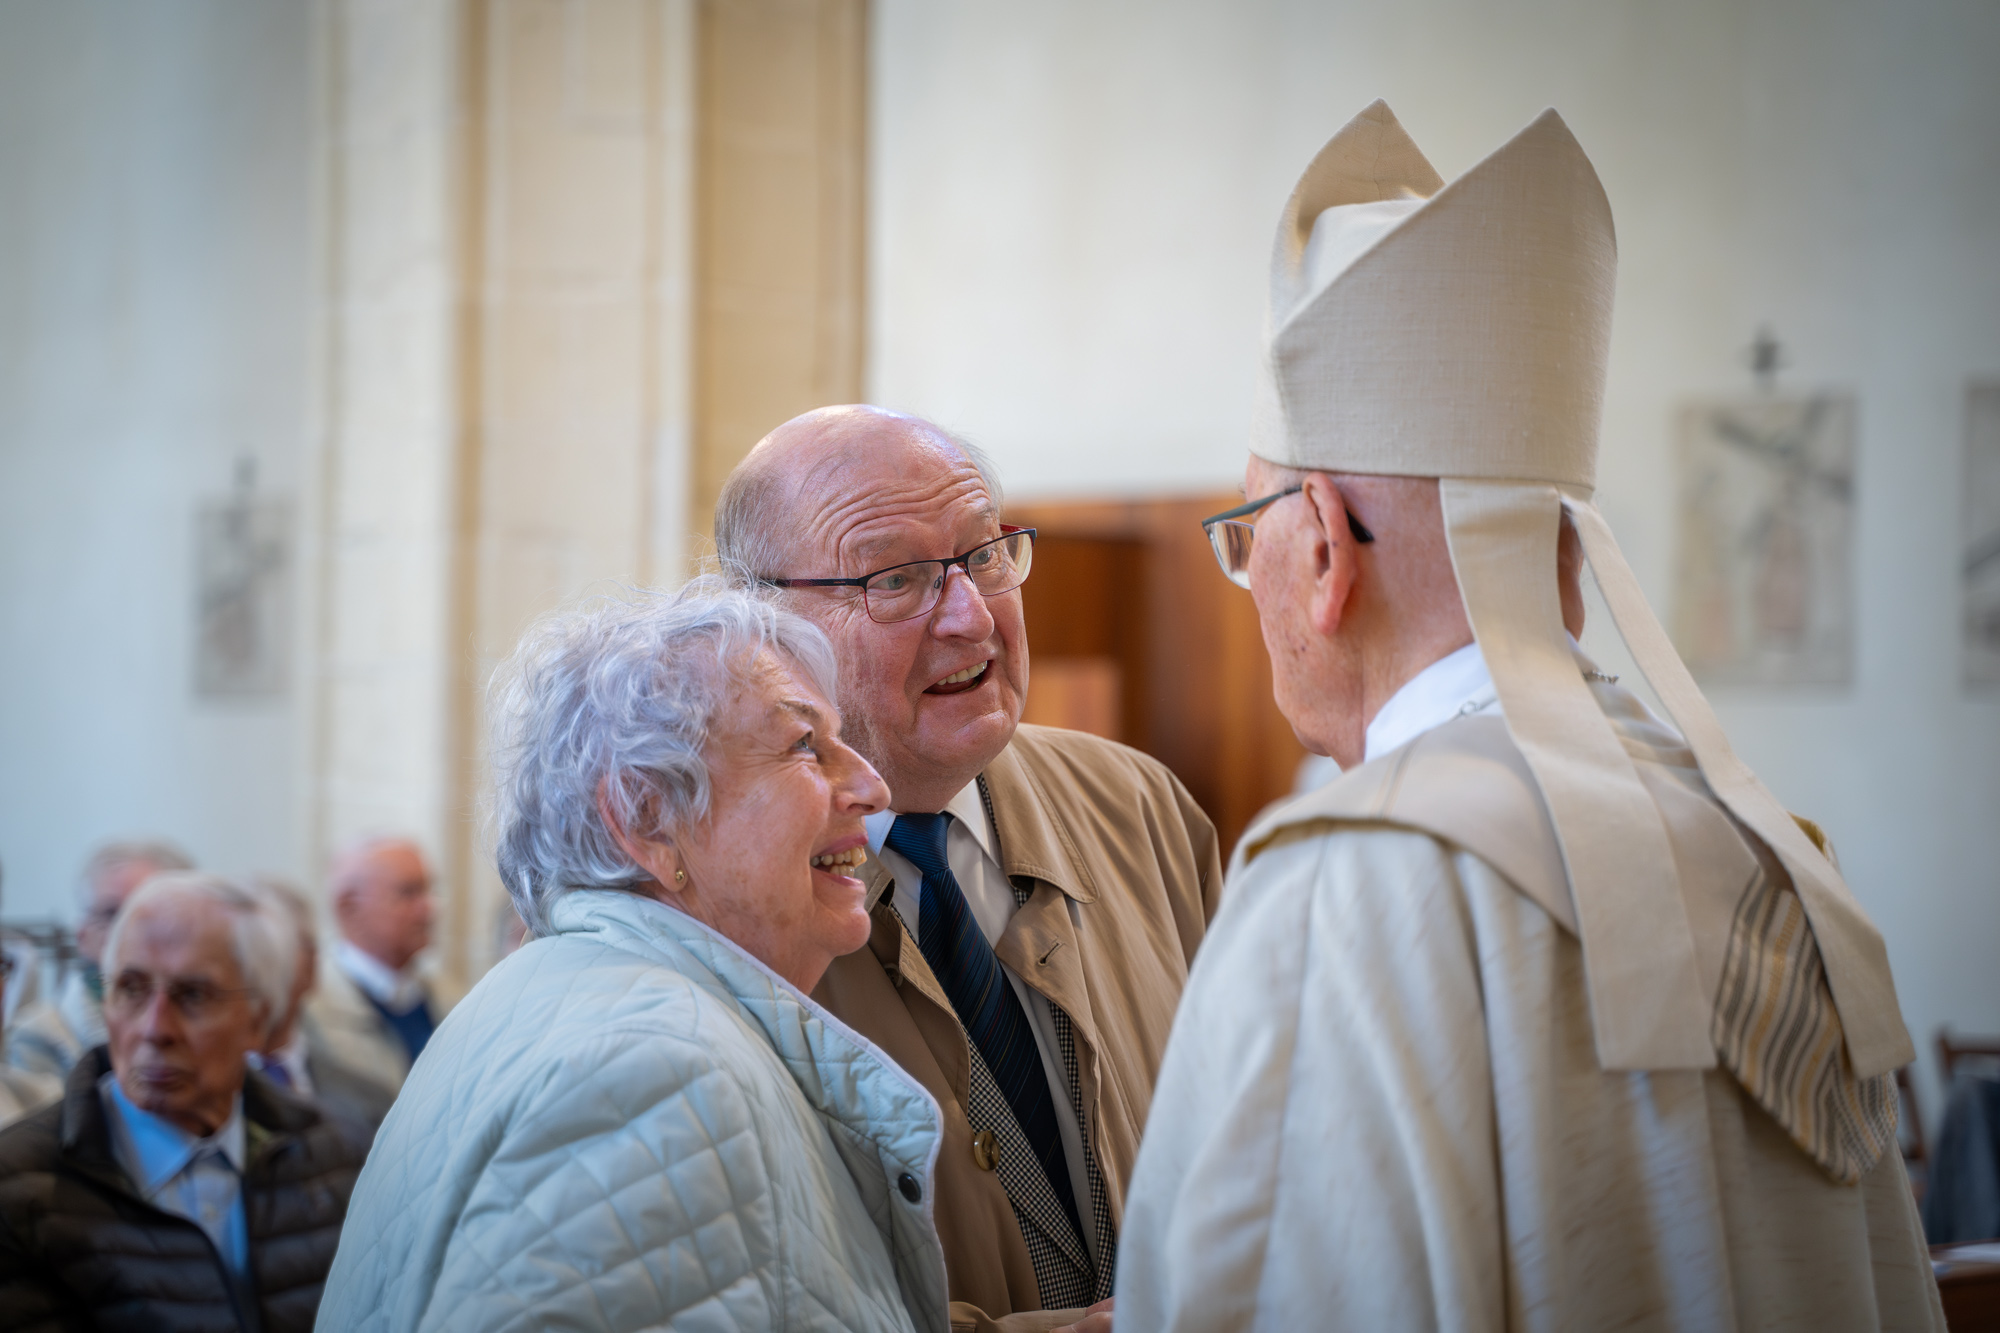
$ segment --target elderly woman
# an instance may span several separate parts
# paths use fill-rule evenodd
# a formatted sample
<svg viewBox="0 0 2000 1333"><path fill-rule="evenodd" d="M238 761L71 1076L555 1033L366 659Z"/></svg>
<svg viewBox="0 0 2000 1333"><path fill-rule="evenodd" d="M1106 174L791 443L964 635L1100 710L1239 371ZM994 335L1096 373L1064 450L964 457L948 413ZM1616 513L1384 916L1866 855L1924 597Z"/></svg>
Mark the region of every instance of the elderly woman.
<svg viewBox="0 0 2000 1333"><path fill-rule="evenodd" d="M865 852L864 818L888 800L880 777L839 738L831 650L818 629L755 598L703 581L677 594L602 605L547 622L525 640L498 687L499 870L534 940L496 966L436 1031L385 1122L358 1188L322 1310L321 1329L944 1329L948 1322L942 1253L930 1220L932 1167L941 1131L937 1106L915 1081L807 997L832 958L863 946L871 929L855 867Z"/></svg>

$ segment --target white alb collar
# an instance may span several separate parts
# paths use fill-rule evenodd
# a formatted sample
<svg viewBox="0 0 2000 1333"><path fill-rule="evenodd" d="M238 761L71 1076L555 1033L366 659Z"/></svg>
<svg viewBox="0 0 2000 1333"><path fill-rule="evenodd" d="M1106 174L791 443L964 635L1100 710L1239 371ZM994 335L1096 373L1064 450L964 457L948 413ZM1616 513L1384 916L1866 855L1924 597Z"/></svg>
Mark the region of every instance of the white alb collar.
<svg viewBox="0 0 2000 1333"><path fill-rule="evenodd" d="M1364 761L1389 753L1424 733L1457 717L1498 709L1498 697L1484 658L1475 642L1446 655L1413 676L1388 700L1366 727Z"/></svg>

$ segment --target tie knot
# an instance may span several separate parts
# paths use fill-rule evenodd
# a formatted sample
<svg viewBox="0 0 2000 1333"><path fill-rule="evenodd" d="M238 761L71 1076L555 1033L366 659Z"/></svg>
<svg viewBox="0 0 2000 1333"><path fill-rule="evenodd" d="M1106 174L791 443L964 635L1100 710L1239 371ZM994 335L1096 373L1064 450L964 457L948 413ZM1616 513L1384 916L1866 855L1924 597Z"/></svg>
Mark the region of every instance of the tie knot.
<svg viewBox="0 0 2000 1333"><path fill-rule="evenodd" d="M907 859L926 877L948 872L947 840L951 816L938 814L898 814L885 841L886 845Z"/></svg>

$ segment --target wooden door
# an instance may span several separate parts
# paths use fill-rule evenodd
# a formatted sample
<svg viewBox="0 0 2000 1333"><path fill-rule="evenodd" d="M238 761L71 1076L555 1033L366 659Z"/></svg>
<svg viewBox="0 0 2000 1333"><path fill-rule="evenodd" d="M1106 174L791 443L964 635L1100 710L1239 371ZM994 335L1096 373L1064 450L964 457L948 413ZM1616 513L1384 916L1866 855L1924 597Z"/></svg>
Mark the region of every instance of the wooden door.
<svg viewBox="0 0 2000 1333"><path fill-rule="evenodd" d="M1198 524L1201 518L1241 502L1233 493L1153 500L1031 503L1008 508L1007 521L1038 529L1033 571L1023 589L1032 664L1025 720L1078 727L1122 741L1155 756L1173 770L1217 826L1225 855L1259 809L1290 792L1303 750L1271 698L1269 665L1251 596L1222 576Z"/></svg>

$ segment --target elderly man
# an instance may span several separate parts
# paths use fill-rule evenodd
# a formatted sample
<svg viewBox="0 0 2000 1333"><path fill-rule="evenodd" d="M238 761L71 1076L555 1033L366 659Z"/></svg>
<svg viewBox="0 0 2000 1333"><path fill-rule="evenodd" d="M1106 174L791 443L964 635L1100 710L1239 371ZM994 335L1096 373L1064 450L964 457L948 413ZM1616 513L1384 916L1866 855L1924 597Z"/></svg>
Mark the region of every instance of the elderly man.
<svg viewBox="0 0 2000 1333"><path fill-rule="evenodd" d="M416 966L430 942L434 913L430 871L419 848L407 838L371 837L354 843L335 856L329 870L329 892L340 937L316 993L307 1001L303 1027L313 1066L326 1070L320 1081L340 1088L343 1108L378 1125L398 1093L412 1065L456 996Z"/></svg>
<svg viewBox="0 0 2000 1333"><path fill-rule="evenodd" d="M317 990L320 951L312 906L296 888L275 878L258 877L252 887L294 930L298 952L287 1004L260 1049L249 1054L250 1067L295 1095L311 1100L327 1112L371 1125L379 1124L394 1096L381 1080L343 1065L324 1040L316 1046L309 1036L305 1007Z"/></svg>
<svg viewBox="0 0 2000 1333"><path fill-rule="evenodd" d="M834 407L803 415L763 439L727 481L715 516L719 555L825 628L840 658L839 703L851 742L886 778L892 807L867 819L870 947L834 961L814 995L925 1084L946 1112L936 1211L957 1322L1033 1329L1068 1323L1110 1292L1126 1183L1174 1008L1220 887L1217 842L1210 822L1163 766L1127 748L1082 734L1018 724L1030 668L1019 588L1029 571L1033 534L1002 525L992 471L975 451L924 421L868 407Z"/></svg>
<svg viewBox="0 0 2000 1333"><path fill-rule="evenodd" d="M1281 706L1303 739L1348 770L1332 783L1259 818L1233 856L1228 902L1187 989L1135 1174L1118 1289L1120 1316L1143 1328L1942 1328L1939 1304L1896 1143L1892 1070L1910 1058L1881 941L1820 847L1743 767L1660 629L1591 500L1615 254L1608 206L1589 161L1553 111L1447 188L1380 102L1343 129L1306 171L1279 226L1266 369L1241 508L1209 522L1223 570L1255 595ZM1671 727L1581 654L1580 566L1586 555L1634 657L1675 720Z"/></svg>
<svg viewBox="0 0 2000 1333"><path fill-rule="evenodd" d="M123 840L104 844L93 853L80 876L80 918L76 937L80 966L72 972L53 1001L32 1005L21 1013L7 1040L7 1060L18 1069L65 1078L82 1054L106 1040L101 1010L102 984L99 963L107 932L123 904L146 879L163 872L192 869L192 861L180 849L161 841Z"/></svg>
<svg viewBox="0 0 2000 1333"><path fill-rule="evenodd" d="M0 1132L0 1303L10 1327L261 1328L267 1332L311 1328L350 1195L366 1152L365 1132L321 1116L246 1070L245 1055L263 1042L288 990L294 960L290 927L244 887L209 876L174 874L154 878L132 896L112 928L104 955L109 1045L84 1054L70 1073L63 1100Z"/></svg>

